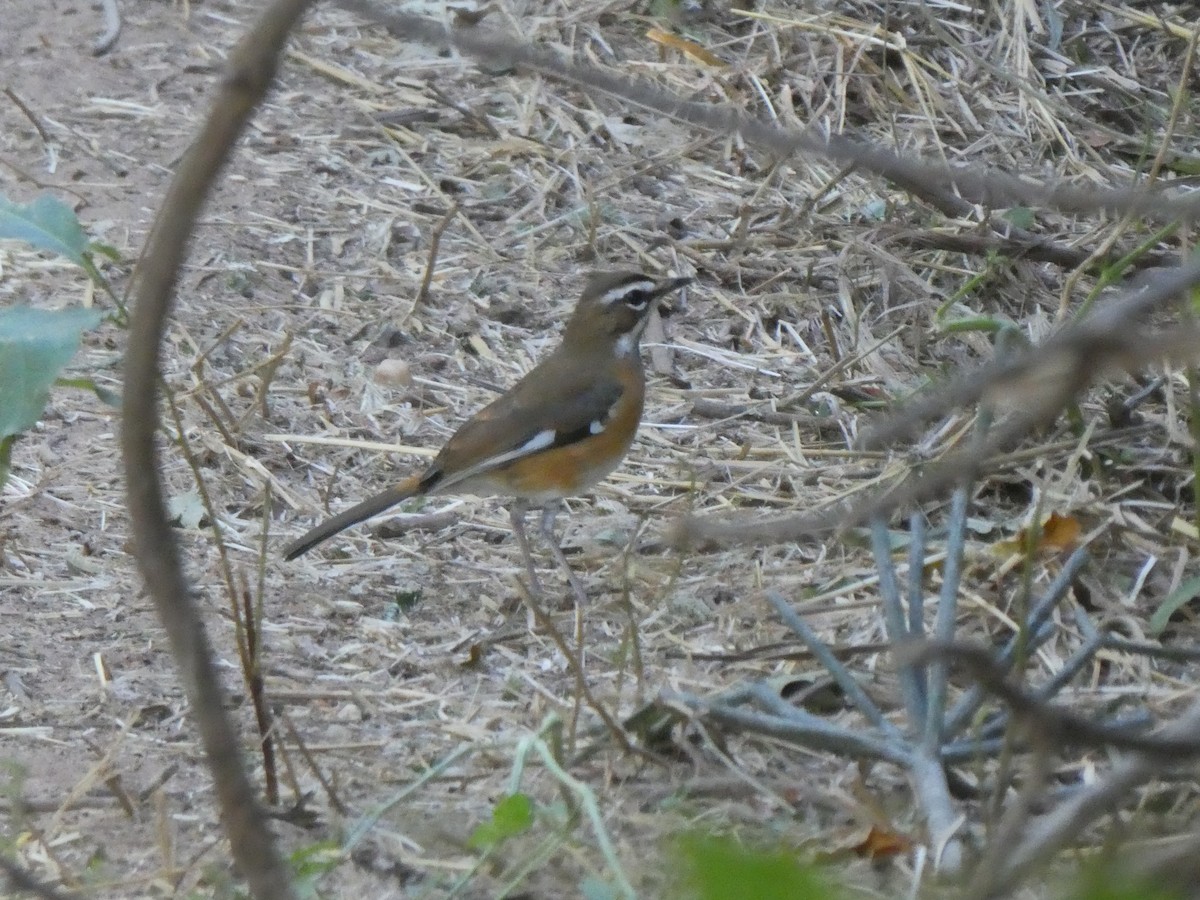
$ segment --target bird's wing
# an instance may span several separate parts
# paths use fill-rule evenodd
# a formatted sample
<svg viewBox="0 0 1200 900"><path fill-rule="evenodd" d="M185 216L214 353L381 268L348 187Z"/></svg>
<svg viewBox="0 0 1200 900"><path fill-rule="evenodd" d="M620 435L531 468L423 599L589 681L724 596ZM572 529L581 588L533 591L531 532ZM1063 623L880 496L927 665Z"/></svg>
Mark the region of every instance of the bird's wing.
<svg viewBox="0 0 1200 900"><path fill-rule="evenodd" d="M539 382L543 377L536 367L510 391L481 410L464 424L449 441L431 467L441 472L438 489L481 475L526 456L571 444L602 432L613 408L623 393L622 385L615 379L600 378L588 367L580 367L570 378L571 383L542 386ZM546 392L554 396L553 404L542 401Z"/></svg>

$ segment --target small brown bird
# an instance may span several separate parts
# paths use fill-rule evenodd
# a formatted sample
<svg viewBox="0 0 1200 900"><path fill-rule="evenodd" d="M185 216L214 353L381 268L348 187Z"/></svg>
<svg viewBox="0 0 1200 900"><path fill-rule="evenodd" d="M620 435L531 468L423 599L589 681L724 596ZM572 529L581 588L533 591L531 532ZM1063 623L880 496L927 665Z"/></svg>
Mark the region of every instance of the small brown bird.
<svg viewBox="0 0 1200 900"><path fill-rule="evenodd" d="M513 530L535 590L539 585L524 528L524 516L530 505L543 506L542 533L580 600L585 595L554 535L552 523L564 497L578 495L611 473L621 462L632 443L643 413L645 377L638 344L655 301L690 282L686 277L658 280L638 272L592 273L557 348L511 388L464 423L423 473L413 476L323 522L285 548L285 558L291 560L338 533L411 497L452 492L516 498L510 510Z"/></svg>

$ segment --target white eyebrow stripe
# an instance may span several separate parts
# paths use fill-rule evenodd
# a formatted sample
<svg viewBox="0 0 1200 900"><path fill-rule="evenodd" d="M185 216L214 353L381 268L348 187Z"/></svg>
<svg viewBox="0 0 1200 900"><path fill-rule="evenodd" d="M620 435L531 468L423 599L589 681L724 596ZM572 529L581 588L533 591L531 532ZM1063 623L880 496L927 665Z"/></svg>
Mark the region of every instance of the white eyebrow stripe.
<svg viewBox="0 0 1200 900"><path fill-rule="evenodd" d="M638 290L649 292L653 290L656 286L654 282L646 280L630 282L617 288L612 288L601 296L600 302L606 306L621 300L628 295L631 291Z"/></svg>

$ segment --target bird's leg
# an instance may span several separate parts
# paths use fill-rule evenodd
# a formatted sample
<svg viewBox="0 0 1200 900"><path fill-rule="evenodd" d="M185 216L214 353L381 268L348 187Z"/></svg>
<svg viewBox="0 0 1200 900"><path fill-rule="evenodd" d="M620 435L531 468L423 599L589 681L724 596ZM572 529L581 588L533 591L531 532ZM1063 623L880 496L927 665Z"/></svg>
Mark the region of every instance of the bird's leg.
<svg viewBox="0 0 1200 900"><path fill-rule="evenodd" d="M586 605L586 592L572 570L568 561L554 532L554 524L556 516L562 504L561 500L551 500L543 506L541 522L541 533L557 562L564 572L580 605Z"/></svg>
<svg viewBox="0 0 1200 900"><path fill-rule="evenodd" d="M528 504L521 500L515 500L510 508L511 526L519 549L526 566L530 584L530 589L539 595L543 594L542 588L536 570L524 528L524 521L525 515L528 510Z"/></svg>

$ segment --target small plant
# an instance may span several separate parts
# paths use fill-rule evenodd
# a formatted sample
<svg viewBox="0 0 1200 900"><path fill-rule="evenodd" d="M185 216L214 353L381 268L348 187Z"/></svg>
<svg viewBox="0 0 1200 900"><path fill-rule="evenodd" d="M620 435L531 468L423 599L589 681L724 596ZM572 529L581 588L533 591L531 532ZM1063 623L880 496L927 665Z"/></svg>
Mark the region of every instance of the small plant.
<svg viewBox="0 0 1200 900"><path fill-rule="evenodd" d="M504 796L493 809L491 820L476 827L468 841L468 846L474 849L491 852L507 839L526 832L533 825L533 803L528 795L521 793Z"/></svg>
<svg viewBox="0 0 1200 900"><path fill-rule="evenodd" d="M119 259L119 255L113 247L90 239L72 209L52 195L42 195L26 205L15 204L0 195L0 239L20 240L37 249L56 254L70 260L83 269L93 283L107 294L117 308L120 320L124 320L126 313L123 303L94 263L97 254L113 260Z"/></svg>
<svg viewBox="0 0 1200 900"><path fill-rule="evenodd" d="M747 847L730 838L699 834L691 834L680 838L677 848L683 896L703 900L831 900L839 895L818 868L798 860L795 855L785 850L758 850Z"/></svg>
<svg viewBox="0 0 1200 900"><path fill-rule="evenodd" d="M36 425L54 384L93 390L104 402L115 403L115 398L87 378L60 380L58 374L78 350L83 330L96 327L104 317L100 311L78 307L53 310L17 306L0 310L0 392L6 400L0 407L0 486L6 483L10 469L12 447L19 435ZM26 206L17 205L0 196L0 239L19 239L36 248L59 254L79 265L116 303L121 319L125 310L93 261L96 253L114 257L112 248L89 240L73 211L54 197L43 195Z"/></svg>

